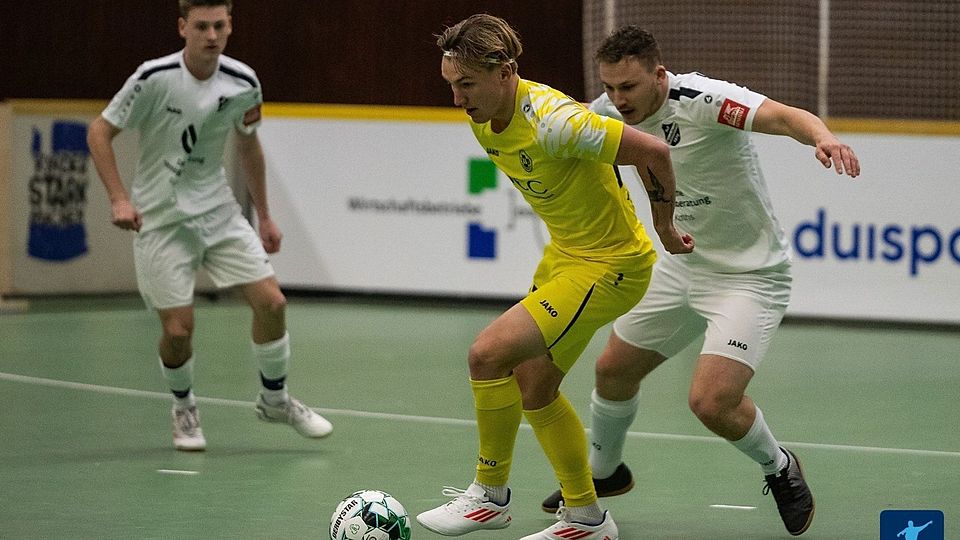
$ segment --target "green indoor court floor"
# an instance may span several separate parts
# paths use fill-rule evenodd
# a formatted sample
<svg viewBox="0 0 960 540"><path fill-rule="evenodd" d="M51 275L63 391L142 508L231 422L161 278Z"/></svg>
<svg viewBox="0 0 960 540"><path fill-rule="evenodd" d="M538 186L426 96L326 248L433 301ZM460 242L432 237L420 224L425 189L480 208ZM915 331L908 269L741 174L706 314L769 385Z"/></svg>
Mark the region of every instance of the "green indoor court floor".
<svg viewBox="0 0 960 540"><path fill-rule="evenodd" d="M330 515L341 498L360 488L387 490L400 500L412 516L448 500L440 494L444 485L463 487L471 480L477 438L465 359L471 340L504 306L485 304L361 298L291 298L288 316L294 359L288 381L291 393L333 421L335 433L323 440L304 440L288 427L261 423L251 408L259 383L249 348L249 311L228 294L215 302L204 298L197 302L195 386L208 445L206 453L179 453L172 449L169 422L170 397L162 384L155 349L160 325L135 297L32 299L28 310L0 317L0 539L326 539ZM877 539L880 512L887 509L942 510L947 538L960 538L960 423L957 411L960 383L960 331L952 329L787 320L749 389L778 438L800 455L817 502L816 518L803 539ZM644 384L640 413L629 433L625 457L638 483L631 493L601 501L618 523L622 539L786 539L771 496L763 496L759 468L726 443L709 434L688 409L685 395L698 343L659 368ZM512 476L514 522L507 530L476 532L465 538L477 540L513 540L547 527L554 520L539 504L557 485L530 429L523 424L518 437ZM593 365L610 329L602 329L561 387L586 421ZM442 538L413 523L414 540Z"/></svg>

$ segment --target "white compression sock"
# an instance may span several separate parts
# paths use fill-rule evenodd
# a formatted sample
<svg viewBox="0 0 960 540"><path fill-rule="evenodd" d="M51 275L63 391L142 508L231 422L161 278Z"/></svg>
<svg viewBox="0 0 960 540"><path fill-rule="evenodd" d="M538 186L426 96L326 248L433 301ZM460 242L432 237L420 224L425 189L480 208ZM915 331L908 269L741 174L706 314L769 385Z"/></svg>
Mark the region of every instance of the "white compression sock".
<svg viewBox="0 0 960 540"><path fill-rule="evenodd" d="M268 404L275 405L286 402L289 398L285 382L288 370L290 355L291 357L289 334L285 333L281 338L267 343L252 345L254 354L257 361L263 386L261 393Z"/></svg>
<svg viewBox="0 0 960 540"><path fill-rule="evenodd" d="M764 420L761 410L756 406L756 416L753 424L744 437L736 441L730 443L760 465L765 475L774 474L787 465L787 458Z"/></svg>
<svg viewBox="0 0 960 540"><path fill-rule="evenodd" d="M193 355L184 364L176 368L171 368L164 365L161 358L160 363L162 374L173 394L174 403L176 408L183 409L195 406L195 397L192 391L193 377Z"/></svg>
<svg viewBox="0 0 960 540"><path fill-rule="evenodd" d="M622 461L622 453L627 431L634 421L638 410L640 393L638 392L632 399L624 401L615 401L604 399L594 390L591 397L591 410L592 414L590 460L593 477L600 479L610 477Z"/></svg>
<svg viewBox="0 0 960 540"><path fill-rule="evenodd" d="M499 486L491 486L486 484L482 484L474 480L477 485L484 489L490 501L501 506L509 502L509 488L507 485Z"/></svg>
<svg viewBox="0 0 960 540"><path fill-rule="evenodd" d="M579 507L567 507L571 521L582 523L589 525L597 525L603 522L604 516L604 511L600 508L598 503L594 503L590 505Z"/></svg>

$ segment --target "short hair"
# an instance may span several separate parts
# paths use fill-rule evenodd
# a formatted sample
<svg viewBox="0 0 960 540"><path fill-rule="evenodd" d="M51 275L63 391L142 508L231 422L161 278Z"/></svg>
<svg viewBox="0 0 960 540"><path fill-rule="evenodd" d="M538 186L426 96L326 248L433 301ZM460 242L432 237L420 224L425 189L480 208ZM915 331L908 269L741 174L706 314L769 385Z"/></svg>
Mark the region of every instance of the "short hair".
<svg viewBox="0 0 960 540"><path fill-rule="evenodd" d="M517 65L517 59L522 52L522 46L517 32L504 20L498 17L486 14L475 14L446 29L437 39L437 44L443 51L444 56L449 58L458 69L468 68L482 70L493 69L503 64Z"/></svg>
<svg viewBox="0 0 960 540"><path fill-rule="evenodd" d="M232 0L178 0L179 8L181 16L186 19L190 10L195 7L206 7L225 6L229 15L232 12L233 2Z"/></svg>
<svg viewBox="0 0 960 540"><path fill-rule="evenodd" d="M635 25L629 25L620 28L606 38L597 50L595 56L596 60L602 63L619 63L624 57L633 56L643 62L651 69L662 63L660 47L653 34Z"/></svg>

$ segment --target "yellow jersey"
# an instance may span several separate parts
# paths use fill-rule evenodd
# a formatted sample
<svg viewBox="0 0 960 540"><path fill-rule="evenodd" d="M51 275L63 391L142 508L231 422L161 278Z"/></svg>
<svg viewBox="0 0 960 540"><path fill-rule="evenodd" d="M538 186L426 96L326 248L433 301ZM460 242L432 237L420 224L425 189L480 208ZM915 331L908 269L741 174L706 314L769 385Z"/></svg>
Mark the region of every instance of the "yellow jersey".
<svg viewBox="0 0 960 540"><path fill-rule="evenodd" d="M652 243L637 217L628 191L619 178L614 164L624 127L621 121L596 114L577 101L548 86L520 79L517 90L514 115L505 130L496 134L489 123L471 123L474 134L492 161L511 181L547 226L553 247L567 256L640 268L652 265L655 259Z"/></svg>

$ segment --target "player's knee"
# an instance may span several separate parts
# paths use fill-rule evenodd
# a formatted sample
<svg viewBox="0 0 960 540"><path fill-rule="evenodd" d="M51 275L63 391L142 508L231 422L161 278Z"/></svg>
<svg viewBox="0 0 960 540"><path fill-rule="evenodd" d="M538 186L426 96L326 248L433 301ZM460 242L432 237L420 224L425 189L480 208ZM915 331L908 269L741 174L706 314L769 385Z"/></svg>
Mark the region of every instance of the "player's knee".
<svg viewBox="0 0 960 540"><path fill-rule="evenodd" d="M701 422L709 428L715 426L722 425L723 421L731 409L724 399L715 394L709 393L701 393L691 392L688 398L688 404L690 409Z"/></svg>
<svg viewBox="0 0 960 540"><path fill-rule="evenodd" d="M486 368L492 363L492 355L490 349L478 341L474 341L468 352L468 364L471 375Z"/></svg>
<svg viewBox="0 0 960 540"><path fill-rule="evenodd" d="M163 338L172 345L188 344L191 340L194 328L193 322L180 319L171 319L164 322L163 327Z"/></svg>
<svg viewBox="0 0 960 540"><path fill-rule="evenodd" d="M272 295L267 305L267 309L272 313L277 314L283 314L287 306L287 300L284 294L278 291L276 294Z"/></svg>
<svg viewBox="0 0 960 540"><path fill-rule="evenodd" d="M501 375L504 369L503 360L502 355L497 354L496 349L483 340L477 339L471 346L468 353L468 364L471 377L475 379L488 378Z"/></svg>
<svg viewBox="0 0 960 540"><path fill-rule="evenodd" d="M649 372L643 364L632 359L620 357L613 355L603 354L598 358L595 367L596 388L621 389L638 389L641 381Z"/></svg>
<svg viewBox="0 0 960 540"><path fill-rule="evenodd" d="M595 373L598 384L602 382L609 382L634 378L630 372L630 367L627 363L620 361L616 358L606 355L602 355L598 359L595 366Z"/></svg>
<svg viewBox="0 0 960 540"><path fill-rule="evenodd" d="M180 359L184 361L190 356L192 335L192 328L187 328L183 326L168 326L164 327L163 335L161 339L160 348L162 355L164 351L169 359ZM178 367L174 364L165 364L169 367Z"/></svg>
<svg viewBox="0 0 960 540"><path fill-rule="evenodd" d="M254 308L261 317L272 318L283 318L287 304L286 297L278 289L276 292L261 299L254 307Z"/></svg>

